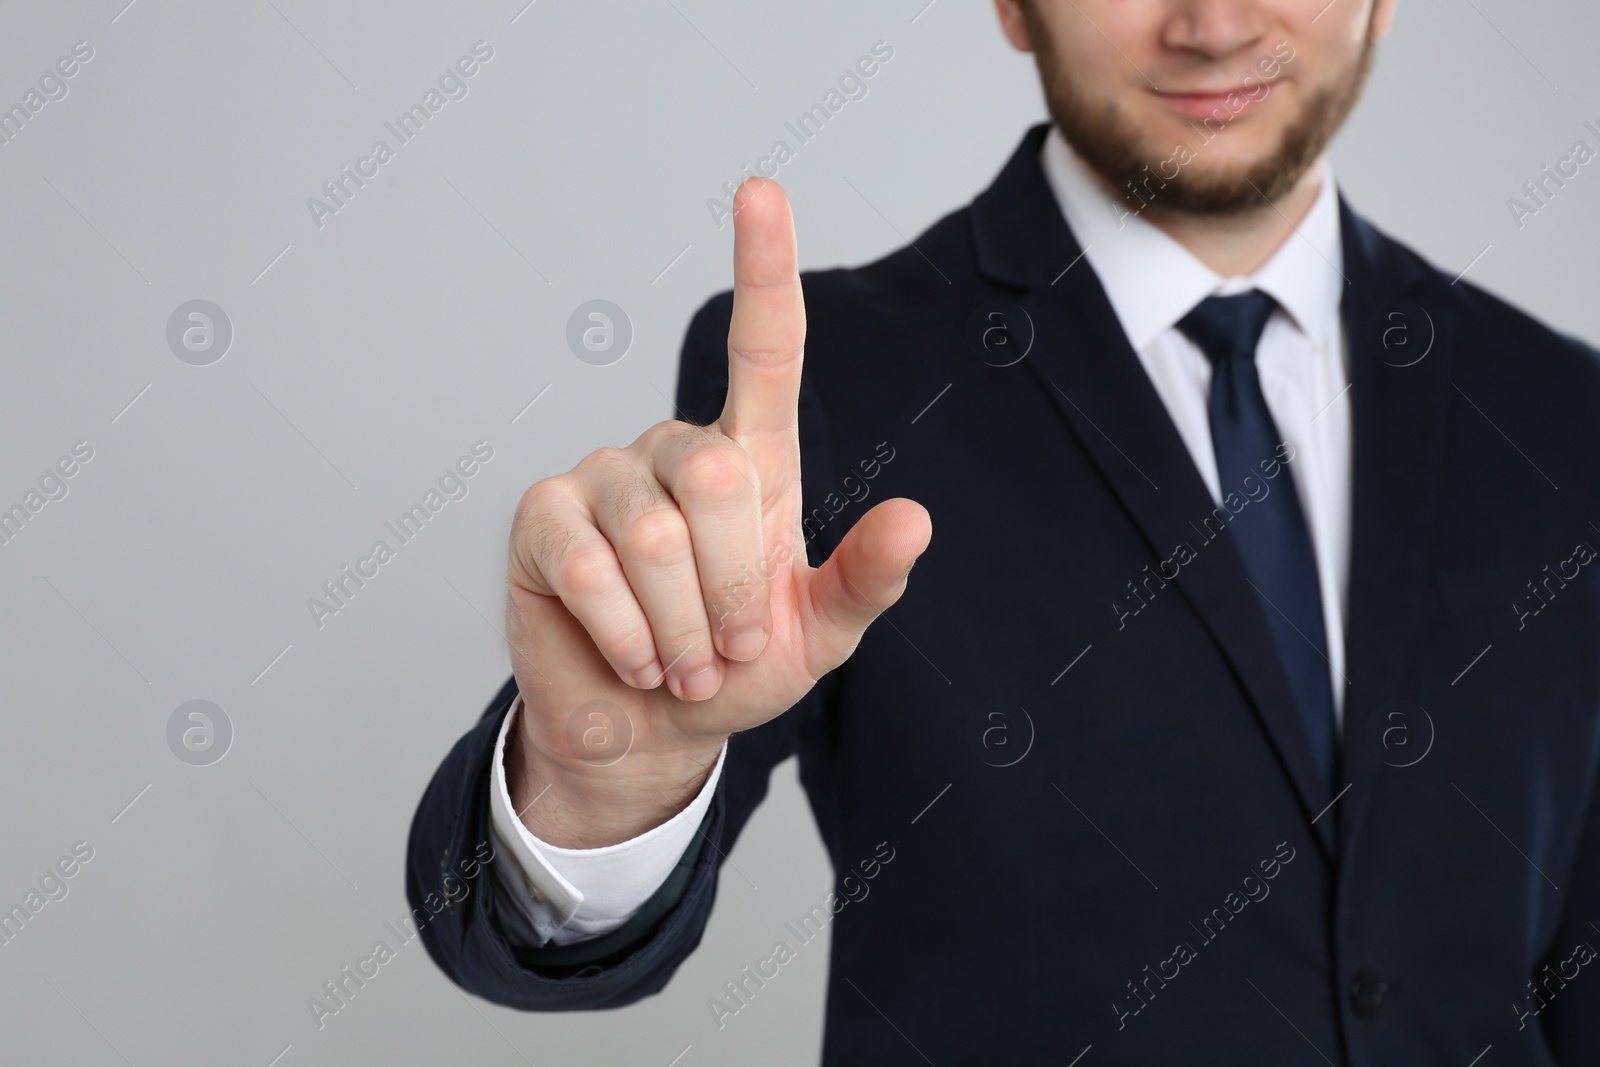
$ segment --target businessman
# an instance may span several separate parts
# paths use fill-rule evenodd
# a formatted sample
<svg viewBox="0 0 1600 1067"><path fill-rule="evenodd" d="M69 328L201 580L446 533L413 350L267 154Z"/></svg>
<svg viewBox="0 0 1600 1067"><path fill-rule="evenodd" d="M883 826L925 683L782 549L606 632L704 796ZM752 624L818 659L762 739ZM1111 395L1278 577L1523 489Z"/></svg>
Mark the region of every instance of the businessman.
<svg viewBox="0 0 1600 1067"><path fill-rule="evenodd" d="M407 888L433 959L465 991L529 1011L616 1008L660 990L701 939L722 865L778 764L793 754L836 873L836 891L707 1002L708 1025L727 1025L808 939L831 937L825 1064L1066 1064L1092 1045L1085 1063L1600 1064L1600 608L1597 354L1386 238L1339 197L1324 150L1357 98L1394 0L995 0L1003 35L1036 58L1052 122L1028 132L989 189L902 249L868 266L799 275L789 203L772 181L748 180L735 201L734 286L694 316L683 351L674 418L527 490L510 532L507 626L515 674L434 775L412 823ZM493 849L474 893L449 892L460 864Z"/></svg>

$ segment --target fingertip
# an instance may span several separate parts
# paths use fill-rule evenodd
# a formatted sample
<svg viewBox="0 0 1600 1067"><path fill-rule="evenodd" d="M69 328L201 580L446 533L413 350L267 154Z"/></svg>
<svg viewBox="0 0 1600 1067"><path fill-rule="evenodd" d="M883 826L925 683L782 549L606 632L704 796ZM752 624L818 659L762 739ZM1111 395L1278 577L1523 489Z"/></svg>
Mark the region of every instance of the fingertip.
<svg viewBox="0 0 1600 1067"><path fill-rule="evenodd" d="M758 658L767 645L770 636L766 628L760 625L752 625L742 627L722 635L720 640L721 650L725 658L740 662L747 662Z"/></svg>
<svg viewBox="0 0 1600 1067"><path fill-rule="evenodd" d="M779 184L769 179L752 177L736 190L734 204L736 279L764 284L775 282L797 271L797 255L793 216L787 196Z"/></svg>
<svg viewBox="0 0 1600 1067"><path fill-rule="evenodd" d="M912 562L924 554L931 543L932 533L931 515L921 503L907 498L892 498L877 505L887 515L883 527L888 532L889 542L885 547L888 553L909 556Z"/></svg>
<svg viewBox="0 0 1600 1067"><path fill-rule="evenodd" d="M722 682L722 673L716 664L708 665L690 673L677 681L676 694L681 700L692 702L704 701L714 696L720 689Z"/></svg>
<svg viewBox="0 0 1600 1067"><path fill-rule="evenodd" d="M635 688L643 690L650 690L659 686L665 676L665 672L658 658L648 666L635 671L631 676L621 676L623 681Z"/></svg>
<svg viewBox="0 0 1600 1067"><path fill-rule="evenodd" d="M748 207L765 203L787 204L787 197L781 185L772 179L759 176L752 176L744 181L735 192L733 204L736 219Z"/></svg>

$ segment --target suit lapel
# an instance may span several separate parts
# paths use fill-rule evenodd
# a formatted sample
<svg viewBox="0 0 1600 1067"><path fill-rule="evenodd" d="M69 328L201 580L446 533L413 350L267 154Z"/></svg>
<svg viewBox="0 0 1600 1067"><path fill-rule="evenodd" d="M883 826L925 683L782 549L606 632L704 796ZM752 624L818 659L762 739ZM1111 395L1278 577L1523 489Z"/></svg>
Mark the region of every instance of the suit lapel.
<svg viewBox="0 0 1600 1067"><path fill-rule="evenodd" d="M1347 288L1342 310L1351 376L1353 463L1351 562L1347 635L1347 673L1351 681L1346 703L1342 778L1352 786L1336 812L1341 851L1348 851L1365 814L1379 766L1409 757L1383 747L1389 701L1402 696L1407 660L1414 645L1426 588L1430 582L1450 402L1453 322L1446 283L1439 276L1356 216L1341 199L1341 220Z"/></svg>
<svg viewBox="0 0 1600 1067"><path fill-rule="evenodd" d="M1034 323L1034 346L1025 360L1144 537L1153 564L1171 557L1178 546L1189 545L1195 556L1171 583L1199 616L1248 695L1255 714L1296 789L1309 822L1322 812L1330 798L1319 774L1261 605L1231 538L1225 532L1209 541L1203 524L1216 507L1164 405L1130 345L1099 282L1063 220L1038 160L1046 126L1032 129L997 180L973 205L974 240L980 265L990 278L1024 291L1017 300ZM1332 819L1318 819L1315 828L1325 852L1333 855Z"/></svg>

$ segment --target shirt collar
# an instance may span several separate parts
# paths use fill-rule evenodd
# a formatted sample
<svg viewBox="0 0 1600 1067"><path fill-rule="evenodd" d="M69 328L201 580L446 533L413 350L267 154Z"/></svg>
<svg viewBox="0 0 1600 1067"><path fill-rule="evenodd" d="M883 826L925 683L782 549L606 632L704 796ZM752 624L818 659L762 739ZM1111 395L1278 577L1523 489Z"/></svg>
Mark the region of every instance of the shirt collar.
<svg viewBox="0 0 1600 1067"><path fill-rule="evenodd" d="M1175 325L1205 297L1260 289L1273 297L1303 333L1319 344L1327 340L1336 324L1343 287L1341 232L1337 193L1330 165L1322 161L1323 179L1317 199L1296 230L1261 268L1247 277L1226 278L1207 267L1177 241L1115 199L1091 175L1085 163L1068 146L1054 126L1046 137L1040 162L1067 223L1104 288L1121 325L1137 352Z"/></svg>

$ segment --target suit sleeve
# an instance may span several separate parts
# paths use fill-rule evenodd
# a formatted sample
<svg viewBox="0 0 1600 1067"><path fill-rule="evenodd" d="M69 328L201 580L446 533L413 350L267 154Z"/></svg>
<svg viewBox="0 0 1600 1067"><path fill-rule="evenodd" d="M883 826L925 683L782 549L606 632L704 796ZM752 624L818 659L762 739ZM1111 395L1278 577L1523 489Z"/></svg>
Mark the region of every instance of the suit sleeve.
<svg viewBox="0 0 1600 1067"><path fill-rule="evenodd" d="M723 772L696 840L660 889L625 927L592 942L557 948L531 949L512 945L501 924L498 881L482 868L493 861L489 813L490 764L501 722L516 701L514 678L501 689L476 725L451 749L426 789L413 819L408 846L406 881L408 898L428 952L445 974L461 989L507 1007L545 1011L606 1009L626 1005L663 989L682 961L698 946L713 906L720 867L754 809L766 795L771 769L800 749L827 744L829 678L783 715L730 739ZM702 424L717 418L727 391L726 338L732 304L730 293L711 299L692 319L682 354L676 404L678 417ZM832 477L826 428L816 392L803 383L800 411L802 463L807 489ZM821 536L807 548L816 564L826 552Z"/></svg>
<svg viewBox="0 0 1600 1067"><path fill-rule="evenodd" d="M1591 780L1589 819L1578 844L1574 867L1567 880L1570 886L1562 919L1544 964L1531 978L1556 992L1538 1018L1559 1067L1600 1067L1600 956L1600 850L1600 786Z"/></svg>

